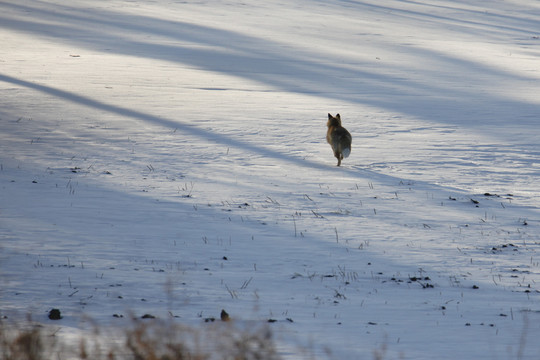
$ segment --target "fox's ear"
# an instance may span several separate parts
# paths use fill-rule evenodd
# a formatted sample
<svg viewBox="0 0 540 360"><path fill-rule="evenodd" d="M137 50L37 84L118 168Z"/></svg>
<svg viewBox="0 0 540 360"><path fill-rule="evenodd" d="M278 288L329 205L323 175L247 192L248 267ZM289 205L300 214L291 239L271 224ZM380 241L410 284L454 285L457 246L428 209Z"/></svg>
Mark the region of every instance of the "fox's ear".
<svg viewBox="0 0 540 360"><path fill-rule="evenodd" d="M341 120L339 112L336 116L337 119Z"/></svg>

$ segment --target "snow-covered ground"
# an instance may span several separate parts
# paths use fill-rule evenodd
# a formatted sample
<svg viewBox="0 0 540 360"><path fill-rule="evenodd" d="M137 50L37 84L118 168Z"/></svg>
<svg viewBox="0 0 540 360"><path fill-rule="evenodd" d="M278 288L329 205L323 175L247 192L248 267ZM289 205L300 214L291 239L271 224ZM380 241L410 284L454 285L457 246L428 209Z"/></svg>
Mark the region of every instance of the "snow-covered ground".
<svg viewBox="0 0 540 360"><path fill-rule="evenodd" d="M151 0L0 1L0 315L16 322L27 319L57 326L66 337L89 321L106 326L129 326L129 314L148 314L197 327L224 309L238 322L270 323L284 358L372 359L376 350L388 359L538 359L540 327L540 4L528 0L467 1L296 0L284 2ZM353 137L352 153L339 169L325 140L327 113L339 113ZM53 322L46 317L51 308L60 308L64 319Z"/></svg>

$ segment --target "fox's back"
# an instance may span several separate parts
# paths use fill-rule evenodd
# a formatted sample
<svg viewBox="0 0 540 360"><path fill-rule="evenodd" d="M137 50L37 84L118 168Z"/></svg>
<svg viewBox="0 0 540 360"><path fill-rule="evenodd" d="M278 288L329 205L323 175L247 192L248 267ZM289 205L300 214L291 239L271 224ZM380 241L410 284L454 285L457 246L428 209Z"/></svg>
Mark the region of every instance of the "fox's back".
<svg viewBox="0 0 540 360"><path fill-rule="evenodd" d="M352 141L352 137L350 133L346 129L340 125L335 126L329 126L327 133L327 141L335 150L348 148L350 149Z"/></svg>

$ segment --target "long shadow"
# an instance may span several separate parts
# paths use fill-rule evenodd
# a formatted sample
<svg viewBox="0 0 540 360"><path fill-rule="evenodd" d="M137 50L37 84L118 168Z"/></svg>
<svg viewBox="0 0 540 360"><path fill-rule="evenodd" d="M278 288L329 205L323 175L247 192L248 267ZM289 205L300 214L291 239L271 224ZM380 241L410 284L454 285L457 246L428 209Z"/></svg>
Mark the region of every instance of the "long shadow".
<svg viewBox="0 0 540 360"><path fill-rule="evenodd" d="M73 7L64 6L60 9L49 9L43 4L34 7L26 5L2 4L2 6L31 14L30 20L0 16L0 27L55 38L61 41L96 50L167 61L174 63L247 78L287 92L318 95L322 97L383 108L436 122L445 122L452 117L452 124L470 127L479 126L470 119L483 108L487 109L495 105L500 109L518 109L522 113L527 113L518 121L524 121L540 113L538 104L510 98L494 93L478 94L474 86L453 87L455 81L453 73L440 74L439 69L453 69L463 77L466 83L475 82L485 83L487 78L494 82L486 85L496 88L507 79L522 81L532 80L511 72L454 56L447 52L410 45L395 44L419 59L428 59L436 65L431 71L426 69L424 75L415 74L414 68L405 63L400 66L368 63L355 60L347 61L327 53L283 49L284 44L274 40L260 38L233 31L180 21L165 20L148 16L126 14L108 10L92 9L85 12ZM424 17L431 21L458 24L467 31L472 23L467 20L458 20L410 11L406 11L404 16ZM487 30L503 29L525 36L528 32L527 27L503 27L490 24L473 23ZM496 116L489 125L491 129L509 122L508 116ZM348 1L356 6L375 8L389 12L390 8ZM171 42L152 41L153 36L167 38ZM32 17L34 13L50 21L44 22ZM529 20L526 25L531 25L535 22ZM411 97L415 99L411 107ZM513 22L519 19L511 18Z"/></svg>
<svg viewBox="0 0 540 360"><path fill-rule="evenodd" d="M329 168L326 165L297 157L290 156L286 154L263 147L259 145L255 145L232 138L225 135L207 131L196 126L188 125L178 120L167 119L143 112L105 103L80 95L58 89L48 86L38 84L15 78L4 74L0 74L0 81L24 87L38 91L69 101L73 103L108 112L122 116L154 123L161 126L172 128L197 137L255 153L265 156L283 160L297 165L323 169Z"/></svg>
<svg viewBox="0 0 540 360"><path fill-rule="evenodd" d="M320 170L325 170L334 174L338 171L345 174L360 178L379 179L385 183L390 184L398 184L403 181L409 181L410 179L385 174L356 165L347 166L336 169L334 162L330 165L305 159L305 158L291 156L291 155L235 139L225 135L212 132L202 129L196 126L185 124L178 120L167 119L143 112L105 103L86 97L69 92L11 77L0 73L0 81L6 82L15 85L22 86L84 106L112 113L117 115L154 123L160 126L168 127L202 139L226 145L228 147L234 147L270 158L278 159L300 167L307 167ZM461 193L464 191L456 188L444 187L433 184L423 182L415 179L413 183L422 184L425 188L442 189L456 193Z"/></svg>
<svg viewBox="0 0 540 360"><path fill-rule="evenodd" d="M382 13L388 13L390 12L396 16L438 24L444 23L453 26L457 30L470 32L474 31L484 36L490 37L495 33L506 33L511 32L525 37L530 36L532 31L538 27L539 20L535 21L522 16L522 17L513 16L508 14L503 15L483 10L459 7L459 5L441 4L428 4L412 0L404 0L401 2L415 5L424 8L425 12L409 9L402 9L381 4L366 3L356 0L337 0L341 3L356 7L361 7L365 9L374 9ZM491 22L478 20L464 19L459 16L464 13L471 14L487 20L491 20ZM430 12L431 9L442 9L452 11L453 16L446 16ZM513 25L507 25L509 21Z"/></svg>
<svg viewBox="0 0 540 360"><path fill-rule="evenodd" d="M235 139L225 135L208 131L192 125L185 124L178 120L167 119L143 112L101 102L90 98L47 86L34 83L0 74L0 81L9 83L38 91L84 106L112 113L117 115L154 123L158 125L176 129L190 135L198 137L202 139L226 145L228 147L235 147L240 149L267 157L277 159L302 167L306 167L333 172L337 171L334 162L330 165L305 159L300 157L296 157L257 145ZM409 180L384 174L365 168L355 165L347 167L340 167L340 172L360 178L376 178L390 184L398 184L400 181ZM434 188L439 188L438 186L431 184L424 184ZM462 192L459 190L453 189L454 192ZM448 186L444 189L449 190Z"/></svg>
<svg viewBox="0 0 540 360"><path fill-rule="evenodd" d="M490 94L483 94L484 105L478 103L478 96L464 87L455 90L435 81L427 82L417 78L398 78L389 66L375 73L363 68L374 69L373 65L359 62L340 62L331 54L282 50L283 44L278 41L260 38L242 33L180 21L172 21L141 15L132 15L104 9L92 9L85 11L66 5L58 9L44 3L35 2L30 5L0 3L1 7L28 14L27 18L0 16L0 27L49 37L78 46L132 56L168 61L183 66L188 65L213 71L239 76L290 92L315 94L322 97L375 106L438 122L448 121L449 115L434 119L431 115L451 111L454 116L452 123L464 126L476 126L465 114L477 113L479 107L488 107L492 104L535 114L540 112L539 105ZM117 105L108 104L80 95L0 73L0 80L36 90L82 105L180 130L193 135L270 157L278 158L298 165L316 168L328 168L324 164L302 159L219 134L203 130L195 126ZM510 77L521 80L530 80L503 70L453 56L448 53L419 47L407 47L409 51L419 58L429 58L441 67L450 66L456 69L476 69L479 73L478 78L500 79ZM468 28L469 22L410 11L398 11L408 16L425 17L432 21L451 22ZM344 0L356 7L371 8L387 12L390 8L384 6ZM523 27L504 28L522 35L527 34L528 21ZM509 119L497 116L488 126L492 127ZM497 26L474 23L493 31ZM536 123L532 115L519 120ZM436 80L438 75L435 69L428 75ZM153 42L153 36L171 40ZM459 107L447 98L460 99ZM408 64L402 64L399 72L407 71ZM415 106L410 105L413 96ZM511 22L519 20L512 16Z"/></svg>

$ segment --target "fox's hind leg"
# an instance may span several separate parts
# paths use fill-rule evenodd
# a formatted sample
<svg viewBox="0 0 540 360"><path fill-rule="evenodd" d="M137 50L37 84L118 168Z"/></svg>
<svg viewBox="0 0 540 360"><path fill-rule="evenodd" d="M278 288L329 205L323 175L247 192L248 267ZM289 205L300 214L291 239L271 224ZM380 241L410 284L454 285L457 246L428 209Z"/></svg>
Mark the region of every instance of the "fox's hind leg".
<svg viewBox="0 0 540 360"><path fill-rule="evenodd" d="M337 166L340 166L341 162L342 158L343 160L343 155L337 151L334 151L334 156L338 159L338 163Z"/></svg>

